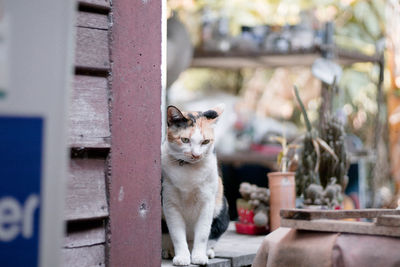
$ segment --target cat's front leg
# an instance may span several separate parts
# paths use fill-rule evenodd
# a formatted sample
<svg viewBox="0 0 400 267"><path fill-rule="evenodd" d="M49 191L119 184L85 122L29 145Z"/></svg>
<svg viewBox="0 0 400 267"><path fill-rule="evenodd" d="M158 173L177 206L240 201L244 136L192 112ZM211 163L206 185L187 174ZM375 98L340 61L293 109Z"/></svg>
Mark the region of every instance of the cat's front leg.
<svg viewBox="0 0 400 267"><path fill-rule="evenodd" d="M173 206L164 205L163 209L169 232L174 248L175 255L173 259L173 265L189 265L191 260L190 259L190 253L188 247L186 236L186 227L185 222L180 212Z"/></svg>
<svg viewBox="0 0 400 267"><path fill-rule="evenodd" d="M198 264L203 265L208 263L207 248L208 239L210 232L213 217L214 205L214 201L211 200L203 206L199 215L198 221L196 223L194 231L194 241L192 253L192 264Z"/></svg>

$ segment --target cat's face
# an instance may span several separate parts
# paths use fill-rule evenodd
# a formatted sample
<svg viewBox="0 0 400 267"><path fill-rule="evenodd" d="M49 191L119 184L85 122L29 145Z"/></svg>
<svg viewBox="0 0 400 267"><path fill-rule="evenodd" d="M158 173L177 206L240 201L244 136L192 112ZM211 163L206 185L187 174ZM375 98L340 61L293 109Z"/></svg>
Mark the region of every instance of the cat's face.
<svg viewBox="0 0 400 267"><path fill-rule="evenodd" d="M215 108L204 112L184 112L173 106L169 106L167 110L167 120L168 126L167 133L167 137L170 149L169 154L178 160L182 160L190 163L194 163L202 160L204 157L213 152L214 142L214 127L219 117L223 111L223 105L220 105Z"/></svg>

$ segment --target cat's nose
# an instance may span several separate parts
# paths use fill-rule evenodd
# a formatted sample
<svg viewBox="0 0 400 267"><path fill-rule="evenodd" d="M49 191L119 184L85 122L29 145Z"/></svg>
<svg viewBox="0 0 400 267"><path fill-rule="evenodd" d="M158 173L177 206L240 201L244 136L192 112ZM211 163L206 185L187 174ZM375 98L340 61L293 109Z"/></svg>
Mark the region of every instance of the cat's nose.
<svg viewBox="0 0 400 267"><path fill-rule="evenodd" d="M193 159L200 159L201 155L197 155L192 153L192 155L191 155Z"/></svg>

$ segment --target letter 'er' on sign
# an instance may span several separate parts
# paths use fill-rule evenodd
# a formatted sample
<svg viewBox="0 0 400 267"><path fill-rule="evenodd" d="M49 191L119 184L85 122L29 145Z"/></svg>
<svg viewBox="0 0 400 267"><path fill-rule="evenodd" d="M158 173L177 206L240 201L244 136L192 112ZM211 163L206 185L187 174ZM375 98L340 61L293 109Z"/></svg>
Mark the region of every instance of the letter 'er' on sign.
<svg viewBox="0 0 400 267"><path fill-rule="evenodd" d="M39 205L39 199L38 195L33 194L28 197L23 205L16 199L12 197L4 197L0 199L0 240L5 242L14 240L20 233L24 239L25 238L28 239L32 237L33 233L34 223L34 213L37 209Z"/></svg>

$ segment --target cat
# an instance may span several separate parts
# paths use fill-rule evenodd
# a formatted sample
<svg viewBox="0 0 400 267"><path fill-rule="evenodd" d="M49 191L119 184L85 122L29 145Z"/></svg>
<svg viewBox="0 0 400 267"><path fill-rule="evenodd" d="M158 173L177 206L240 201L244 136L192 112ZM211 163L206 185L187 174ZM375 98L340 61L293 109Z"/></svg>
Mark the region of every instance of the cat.
<svg viewBox="0 0 400 267"><path fill-rule="evenodd" d="M173 106L167 107L167 139L162 146L162 188L163 222L163 258L173 256L173 265L181 265L198 264L203 265L208 263L208 259L215 257L214 247L217 240L226 230L229 224L228 204L223 192L223 186L221 178L219 177L214 145L214 128L224 108L222 104L213 109L203 112L183 112ZM168 247L169 240L173 242L173 249Z"/></svg>

